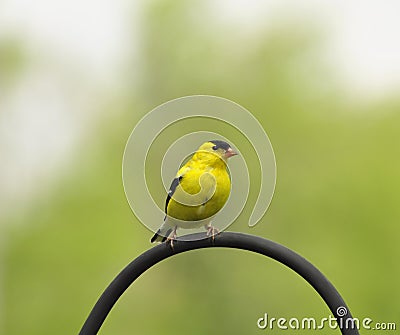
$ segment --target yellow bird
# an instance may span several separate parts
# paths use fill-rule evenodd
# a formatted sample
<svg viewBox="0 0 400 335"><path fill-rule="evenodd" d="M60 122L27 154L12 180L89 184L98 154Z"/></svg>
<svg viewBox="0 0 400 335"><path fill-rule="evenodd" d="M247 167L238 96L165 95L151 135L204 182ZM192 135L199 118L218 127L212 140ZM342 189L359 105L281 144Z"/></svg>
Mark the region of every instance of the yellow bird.
<svg viewBox="0 0 400 335"><path fill-rule="evenodd" d="M229 197L231 186L230 176L227 167L227 159L237 154L228 143L220 140L212 140L201 145L191 158L178 172L171 185L166 199L165 210L166 215L163 223L151 240L151 242L159 241L163 243L166 239L173 246L173 242L177 237L177 228L197 228L204 226L207 231L207 236L213 236L219 231L211 225L211 220L224 205Z"/></svg>

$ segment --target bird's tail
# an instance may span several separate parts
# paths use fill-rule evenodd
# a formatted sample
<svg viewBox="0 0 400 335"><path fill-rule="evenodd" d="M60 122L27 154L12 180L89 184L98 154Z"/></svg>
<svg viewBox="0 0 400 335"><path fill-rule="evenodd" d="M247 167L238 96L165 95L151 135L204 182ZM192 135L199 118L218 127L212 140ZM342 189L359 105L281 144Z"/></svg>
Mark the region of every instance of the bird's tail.
<svg viewBox="0 0 400 335"><path fill-rule="evenodd" d="M164 222L163 225L162 225L151 239L151 243L156 242L164 242L171 233L172 232L172 228Z"/></svg>

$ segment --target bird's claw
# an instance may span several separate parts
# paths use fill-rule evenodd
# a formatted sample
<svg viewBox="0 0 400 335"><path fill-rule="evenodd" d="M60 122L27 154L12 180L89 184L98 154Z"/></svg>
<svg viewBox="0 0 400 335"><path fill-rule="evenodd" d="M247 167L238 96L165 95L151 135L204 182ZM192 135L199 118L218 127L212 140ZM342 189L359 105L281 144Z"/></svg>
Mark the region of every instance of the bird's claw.
<svg viewBox="0 0 400 335"><path fill-rule="evenodd" d="M176 230L174 230L174 232L173 230L167 238L166 242L167 246L168 244L173 251L174 248L174 240L176 240L177 236Z"/></svg>
<svg viewBox="0 0 400 335"><path fill-rule="evenodd" d="M210 226L207 227L207 237L211 237L214 242L214 240L216 235L220 234L220 231L216 228L210 225Z"/></svg>

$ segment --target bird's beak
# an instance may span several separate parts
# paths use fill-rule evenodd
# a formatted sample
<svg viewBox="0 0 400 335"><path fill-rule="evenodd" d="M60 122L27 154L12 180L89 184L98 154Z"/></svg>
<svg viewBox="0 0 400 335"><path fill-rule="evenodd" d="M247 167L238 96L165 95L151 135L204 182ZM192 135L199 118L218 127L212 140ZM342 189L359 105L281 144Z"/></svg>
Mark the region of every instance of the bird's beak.
<svg viewBox="0 0 400 335"><path fill-rule="evenodd" d="M227 151L226 149L226 152L224 156L226 157L224 158L228 158L239 154L236 152L231 148L230 147Z"/></svg>

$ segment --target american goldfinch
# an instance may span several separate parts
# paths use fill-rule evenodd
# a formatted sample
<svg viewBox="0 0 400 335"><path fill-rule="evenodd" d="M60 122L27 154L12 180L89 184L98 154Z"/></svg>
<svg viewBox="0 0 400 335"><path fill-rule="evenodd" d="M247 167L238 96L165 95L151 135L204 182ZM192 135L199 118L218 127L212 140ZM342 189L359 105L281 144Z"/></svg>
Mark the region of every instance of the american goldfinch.
<svg viewBox="0 0 400 335"><path fill-rule="evenodd" d="M187 163L180 168L170 187L166 201L164 222L152 238L151 242L159 241L163 243L166 239L173 248L173 242L177 237L177 228L198 228L204 226L207 231L207 236L213 236L219 231L211 225L211 220L224 205L229 197L231 186L230 176L227 167L227 159L237 154L228 143L220 140L213 140L202 144Z"/></svg>

